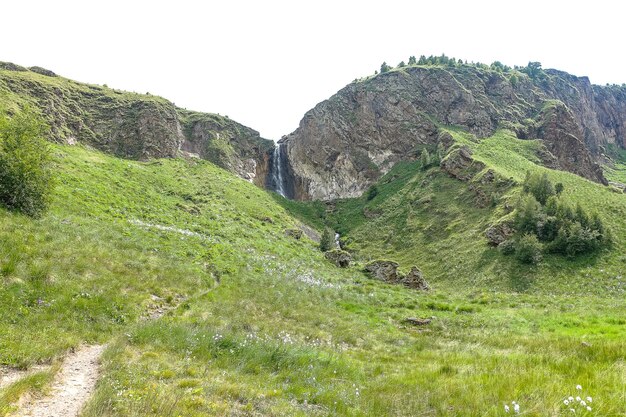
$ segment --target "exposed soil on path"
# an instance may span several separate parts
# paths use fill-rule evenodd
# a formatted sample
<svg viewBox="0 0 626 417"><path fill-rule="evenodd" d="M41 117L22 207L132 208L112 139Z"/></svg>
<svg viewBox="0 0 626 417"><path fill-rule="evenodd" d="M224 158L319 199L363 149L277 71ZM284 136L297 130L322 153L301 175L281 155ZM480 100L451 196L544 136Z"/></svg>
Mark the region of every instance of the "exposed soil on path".
<svg viewBox="0 0 626 417"><path fill-rule="evenodd" d="M68 355L63 362L62 366L55 378L49 394L45 397L33 399L25 404L13 415L23 417L77 417L85 404L94 391L99 373L99 360L105 346L98 345L96 346L85 346Z"/></svg>

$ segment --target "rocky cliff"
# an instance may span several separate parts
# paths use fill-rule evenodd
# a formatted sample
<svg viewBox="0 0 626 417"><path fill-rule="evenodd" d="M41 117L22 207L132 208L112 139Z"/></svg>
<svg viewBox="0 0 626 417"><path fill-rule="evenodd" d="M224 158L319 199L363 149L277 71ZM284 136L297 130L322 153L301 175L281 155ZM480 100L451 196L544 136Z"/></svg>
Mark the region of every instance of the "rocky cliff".
<svg viewBox="0 0 626 417"><path fill-rule="evenodd" d="M545 145L544 160L549 167L570 171L597 182L607 183L597 162L608 143L626 147L626 88L592 86L587 77L577 77L555 70L540 70L531 76L517 70L497 70L486 66L455 64L447 66L407 66L351 83L329 99L319 104L305 115L296 131L284 138L295 197L301 199L329 199L359 196L371 184L400 160L415 158L420 147L436 146L440 126L451 126L471 132L478 139L489 136L501 127L513 130L521 139L542 139Z"/></svg>
<svg viewBox="0 0 626 417"><path fill-rule="evenodd" d="M272 141L261 138L260 133L220 115L187 111L162 98L148 94L138 94L111 89L107 87L80 83L60 77L51 71L36 66L29 69L8 63L0 63L0 108L12 113L25 105L38 109L51 127L50 140L61 143L83 143L124 158L140 159L174 157L184 154L206 159L260 186L264 186L268 168L268 155L274 145Z"/></svg>

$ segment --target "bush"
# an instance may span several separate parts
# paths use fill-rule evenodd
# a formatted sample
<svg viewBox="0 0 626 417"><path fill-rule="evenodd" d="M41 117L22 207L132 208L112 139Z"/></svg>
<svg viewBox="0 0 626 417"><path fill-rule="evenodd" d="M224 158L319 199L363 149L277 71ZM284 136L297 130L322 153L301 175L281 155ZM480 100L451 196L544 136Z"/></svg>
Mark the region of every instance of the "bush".
<svg viewBox="0 0 626 417"><path fill-rule="evenodd" d="M533 196L529 195L530 196L525 196L518 201L514 217L514 224L517 231L521 233L535 233L537 229L537 225L542 216L541 206Z"/></svg>
<svg viewBox="0 0 626 417"><path fill-rule="evenodd" d="M325 228L320 240L320 251L325 252L335 248L335 236L333 231L329 228Z"/></svg>
<svg viewBox="0 0 626 417"><path fill-rule="evenodd" d="M515 253L515 241L511 239L501 242L498 248L503 255L511 255Z"/></svg>
<svg viewBox="0 0 626 417"><path fill-rule="evenodd" d="M0 203L10 209L18 211L31 216L39 216L47 209L53 185L51 167L51 149L44 138L45 130L44 124L38 116L28 109L25 110L11 118L0 115Z"/></svg>
<svg viewBox="0 0 626 417"><path fill-rule="evenodd" d="M542 205L545 205L549 197L555 194L554 188L548 177L547 173L540 174L527 172L523 187L524 191L533 195L538 202Z"/></svg>
<svg viewBox="0 0 626 417"><path fill-rule="evenodd" d="M377 196L379 191L376 185L373 185L368 189L367 194L367 201L371 201L372 200Z"/></svg>
<svg viewBox="0 0 626 417"><path fill-rule="evenodd" d="M420 158L421 165L423 170L427 169L430 166L431 162L431 158L429 153L427 149L425 147L422 151Z"/></svg>
<svg viewBox="0 0 626 417"><path fill-rule="evenodd" d="M514 255L516 259L523 263L532 264L536 264L541 260L542 256L542 247L538 240L536 236L532 234L526 234L518 239L515 244L515 253Z"/></svg>

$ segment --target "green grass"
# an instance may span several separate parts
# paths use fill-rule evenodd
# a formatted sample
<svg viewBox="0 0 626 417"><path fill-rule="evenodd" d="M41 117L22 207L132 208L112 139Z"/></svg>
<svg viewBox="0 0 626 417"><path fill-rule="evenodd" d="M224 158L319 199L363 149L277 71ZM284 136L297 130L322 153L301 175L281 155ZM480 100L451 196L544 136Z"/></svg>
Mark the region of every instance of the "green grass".
<svg viewBox="0 0 626 417"><path fill-rule="evenodd" d="M626 150L616 147L611 148L609 153L613 154L613 165L605 168L605 174L607 178L611 181L620 182L618 183L626 184Z"/></svg>
<svg viewBox="0 0 626 417"><path fill-rule="evenodd" d="M549 260L529 286L514 285L520 266L484 247L482 228L502 210L474 206L475 195L462 183L433 169L421 171L412 163L400 164L379 183L379 194L369 202L357 199L342 202L329 214L321 203L308 208L288 203L298 216L320 226L325 221L336 222L361 262L371 257L394 254L405 269L415 263L424 269L435 290L423 293L371 280L362 274L360 264L345 270L330 265L309 239L294 240L283 232L299 223L276 202L281 200L207 162L195 160L159 160L147 163L122 160L80 147L55 147L59 179L51 211L38 221L0 210L0 317L0 364L27 368L34 363L51 361L78 343L108 342L101 380L84 416L329 415L364 416L501 416L505 402L519 401L526 416L559 415L562 400L580 383L594 399L594 415L617 416L625 414L626 305L623 286L605 287L613 282L615 252L601 255L584 265L570 265L572 288L549 292L544 268L555 270L570 261ZM567 188L576 186L591 196L605 196L607 209L624 209L614 195L576 178L562 177ZM175 308L156 321L139 320L150 308L156 294ZM430 325L414 328L403 323L406 317L434 317ZM6 411L17 396L0 389L0 410ZM46 383L25 382L19 392L45 390ZM607 220L619 235L618 220ZM554 287L563 285L565 278L557 277Z"/></svg>

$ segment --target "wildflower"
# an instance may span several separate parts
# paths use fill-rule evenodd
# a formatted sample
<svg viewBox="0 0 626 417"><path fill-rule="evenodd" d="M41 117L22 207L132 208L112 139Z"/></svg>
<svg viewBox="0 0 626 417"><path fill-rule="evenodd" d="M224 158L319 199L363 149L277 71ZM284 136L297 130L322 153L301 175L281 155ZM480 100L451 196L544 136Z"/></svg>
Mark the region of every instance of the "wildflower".
<svg viewBox="0 0 626 417"><path fill-rule="evenodd" d="M577 412L574 410L576 409L571 408L570 411L573 413Z"/></svg>
<svg viewBox="0 0 626 417"><path fill-rule="evenodd" d="M514 410L516 414L519 414L520 412L520 408L519 404L514 404Z"/></svg>
<svg viewBox="0 0 626 417"><path fill-rule="evenodd" d="M592 407L588 406L587 405L587 410L590 411L592 411Z"/></svg>
<svg viewBox="0 0 626 417"><path fill-rule="evenodd" d="M509 413L510 409L508 405L504 405L504 409L506 413Z"/></svg>
<svg viewBox="0 0 626 417"><path fill-rule="evenodd" d="M569 396L568 399L570 402L574 400L574 397L573 396Z"/></svg>
<svg viewBox="0 0 626 417"><path fill-rule="evenodd" d="M586 406L587 405L585 401L584 400L579 403L583 406Z"/></svg>
<svg viewBox="0 0 626 417"><path fill-rule="evenodd" d="M566 398L563 402L565 406L566 404L566 406L569 405L569 402Z"/></svg>
<svg viewBox="0 0 626 417"><path fill-rule="evenodd" d="M586 401L589 403L592 403L593 399L592 401L592 397L588 397L590 396L586 397Z"/></svg>
<svg viewBox="0 0 626 417"><path fill-rule="evenodd" d="M581 401L581 397L579 396L577 396L576 399L577 402L580 402Z"/></svg>
<svg viewBox="0 0 626 417"><path fill-rule="evenodd" d="M580 391L582 390L582 386L580 385L576 385L576 389Z"/></svg>

